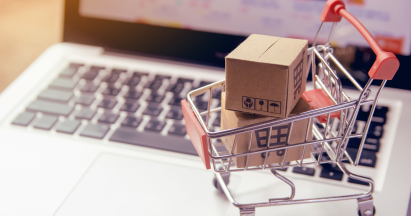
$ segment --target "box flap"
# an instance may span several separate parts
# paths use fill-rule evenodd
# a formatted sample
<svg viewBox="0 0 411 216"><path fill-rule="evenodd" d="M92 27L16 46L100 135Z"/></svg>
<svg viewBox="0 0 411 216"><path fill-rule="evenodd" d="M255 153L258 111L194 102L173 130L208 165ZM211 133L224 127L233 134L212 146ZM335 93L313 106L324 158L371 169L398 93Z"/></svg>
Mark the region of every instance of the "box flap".
<svg viewBox="0 0 411 216"><path fill-rule="evenodd" d="M280 39L280 37L263 35L256 34L252 34L242 43L228 55L225 57L228 58L246 60L251 61L255 61L259 59L268 49Z"/></svg>
<svg viewBox="0 0 411 216"><path fill-rule="evenodd" d="M290 66L305 47L307 46L308 42L307 40L297 39L283 38L281 38L267 50L262 54L258 60L258 62L261 62L273 64L286 66Z"/></svg>

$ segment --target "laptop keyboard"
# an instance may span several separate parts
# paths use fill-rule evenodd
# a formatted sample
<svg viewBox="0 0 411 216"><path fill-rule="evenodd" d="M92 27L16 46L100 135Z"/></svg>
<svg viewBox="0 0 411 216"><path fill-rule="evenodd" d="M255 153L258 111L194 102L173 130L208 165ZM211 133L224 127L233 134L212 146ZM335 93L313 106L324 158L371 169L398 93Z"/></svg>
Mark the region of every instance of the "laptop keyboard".
<svg viewBox="0 0 411 216"><path fill-rule="evenodd" d="M97 139L107 139L111 141L136 145L193 155L197 155L196 151L186 134L180 102L185 96L189 90L210 84L205 81L196 82L192 79L171 77L167 75L158 74L150 80L149 74L137 71L133 72L120 69L113 69L109 72L101 72L106 68L99 66L88 66L72 63L45 89L11 123L15 125L30 127L41 130L53 130L60 134L75 135ZM382 144L380 140L384 135L384 129L390 110L388 106L377 106L358 166L375 168L378 161L378 153ZM343 181L343 173L336 165L326 164L315 168L305 167L296 167L286 172L309 177L313 176L334 181ZM369 113L370 105L365 105L360 109L353 133L358 133L363 130ZM349 140L347 152L355 158L361 140L357 137ZM207 109L207 96L196 99L195 103L200 111ZM210 131L219 130L220 116L216 115L212 119ZM221 92L213 92L214 106L220 106ZM345 178L347 182L358 185L364 183L355 180ZM85 72L81 72L80 68L88 68Z"/></svg>
<svg viewBox="0 0 411 216"><path fill-rule="evenodd" d="M198 155L187 136L181 108L181 100L189 90L209 84L209 82L200 81L197 85L193 86L194 80L187 78L174 78L172 82L172 76L158 74L150 81L148 73L138 72L132 72L120 69L113 69L101 77L102 71L106 67L96 66L91 66L81 74L79 68L88 68L84 65L72 63L60 73L58 78L51 82L47 89L45 89L27 106L25 110L11 122L15 125L26 126L44 130L54 130L59 133L66 134L76 134L80 136L98 139L106 138L111 141L137 145L188 154ZM207 107L207 102L199 100L195 102L203 109Z"/></svg>

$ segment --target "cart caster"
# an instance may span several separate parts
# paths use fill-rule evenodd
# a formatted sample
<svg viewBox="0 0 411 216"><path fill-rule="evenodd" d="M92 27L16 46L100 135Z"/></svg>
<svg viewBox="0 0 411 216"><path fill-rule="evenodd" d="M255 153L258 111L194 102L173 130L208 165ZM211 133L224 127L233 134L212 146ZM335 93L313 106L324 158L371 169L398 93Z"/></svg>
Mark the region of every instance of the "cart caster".
<svg viewBox="0 0 411 216"><path fill-rule="evenodd" d="M216 175L213 179L213 183L214 187L220 191L220 192L224 193L223 189L222 188L222 187L217 179ZM222 173L220 174L223 179L226 186L228 186L229 182L230 173ZM219 174L214 174L217 175Z"/></svg>
<svg viewBox="0 0 411 216"><path fill-rule="evenodd" d="M358 199L358 215L361 216L374 216L376 212L375 206L373 204L373 200L371 196L370 197L362 198L363 199Z"/></svg>
<svg viewBox="0 0 411 216"><path fill-rule="evenodd" d="M369 211L365 211L363 215L361 215L360 209L359 211L358 209L358 214L359 216L374 216L376 214L376 210L374 205L373 207L373 211L371 214L371 211L367 210Z"/></svg>
<svg viewBox="0 0 411 216"><path fill-rule="evenodd" d="M255 216L255 208L240 208L240 216Z"/></svg>

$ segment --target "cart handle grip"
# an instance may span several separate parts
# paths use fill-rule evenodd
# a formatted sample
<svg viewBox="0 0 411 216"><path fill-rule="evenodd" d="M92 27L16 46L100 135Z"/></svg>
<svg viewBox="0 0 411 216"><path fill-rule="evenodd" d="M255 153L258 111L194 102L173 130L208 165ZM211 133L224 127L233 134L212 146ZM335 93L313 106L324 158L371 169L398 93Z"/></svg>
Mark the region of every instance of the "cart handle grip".
<svg viewBox="0 0 411 216"><path fill-rule="evenodd" d="M343 17L349 21L362 35L369 44L372 49L376 55L376 60L371 68L368 73L372 79L385 80L392 80L398 69L400 64L398 59L393 53L384 51L382 49L374 38L370 33L363 25L360 21L359 21L351 14L345 9L345 5L343 1L339 0L328 0L326 3L321 15L320 18L323 22L340 22Z"/></svg>

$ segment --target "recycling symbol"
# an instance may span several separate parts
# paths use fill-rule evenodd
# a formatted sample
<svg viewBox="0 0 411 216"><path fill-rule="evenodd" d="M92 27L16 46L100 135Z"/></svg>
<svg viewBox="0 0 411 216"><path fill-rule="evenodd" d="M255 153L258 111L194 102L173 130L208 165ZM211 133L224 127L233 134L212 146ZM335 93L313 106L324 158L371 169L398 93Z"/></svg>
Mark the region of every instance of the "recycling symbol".
<svg viewBox="0 0 411 216"><path fill-rule="evenodd" d="M253 103L251 99L249 98L248 98L244 101L244 105L248 108L251 108L253 105Z"/></svg>

